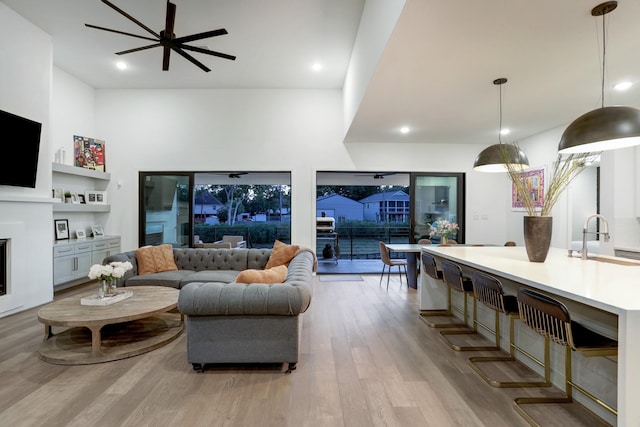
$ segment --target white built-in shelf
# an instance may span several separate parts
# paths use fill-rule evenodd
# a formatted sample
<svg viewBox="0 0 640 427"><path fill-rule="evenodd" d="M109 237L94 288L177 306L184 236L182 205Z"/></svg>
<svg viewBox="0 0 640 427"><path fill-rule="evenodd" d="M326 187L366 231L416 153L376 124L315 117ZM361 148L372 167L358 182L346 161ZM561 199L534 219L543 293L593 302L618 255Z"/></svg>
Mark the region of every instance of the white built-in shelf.
<svg viewBox="0 0 640 427"><path fill-rule="evenodd" d="M53 211L56 212L110 212L110 205L104 204L84 204L62 203L53 203Z"/></svg>
<svg viewBox="0 0 640 427"><path fill-rule="evenodd" d="M52 165L52 170L54 174L54 185L55 187L56 175L67 175L73 178L78 177L82 182L82 178L86 178L94 180L105 181L109 181L111 177L110 173L64 164L54 162ZM86 213L105 213L110 212L110 205L106 204L93 204L53 203L53 212Z"/></svg>
<svg viewBox="0 0 640 427"><path fill-rule="evenodd" d="M111 176L110 173L68 165L54 162L52 165L52 171L54 172L67 174L86 177L95 179L106 180L110 180Z"/></svg>

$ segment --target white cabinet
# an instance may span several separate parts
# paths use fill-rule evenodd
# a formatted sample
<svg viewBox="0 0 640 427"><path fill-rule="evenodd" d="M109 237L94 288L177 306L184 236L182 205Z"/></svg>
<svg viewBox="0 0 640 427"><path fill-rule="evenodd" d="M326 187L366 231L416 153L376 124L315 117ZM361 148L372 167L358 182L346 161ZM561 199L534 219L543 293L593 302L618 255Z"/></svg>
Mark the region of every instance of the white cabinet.
<svg viewBox="0 0 640 427"><path fill-rule="evenodd" d="M106 256L120 252L120 236L104 236L106 237L79 239L74 239L56 242L53 248L53 283L55 288L62 288L78 284L89 281L88 275L91 265L101 263Z"/></svg>
<svg viewBox="0 0 640 427"><path fill-rule="evenodd" d="M100 264L106 257L120 252L120 237L115 237L111 238L95 238L92 245L92 264Z"/></svg>

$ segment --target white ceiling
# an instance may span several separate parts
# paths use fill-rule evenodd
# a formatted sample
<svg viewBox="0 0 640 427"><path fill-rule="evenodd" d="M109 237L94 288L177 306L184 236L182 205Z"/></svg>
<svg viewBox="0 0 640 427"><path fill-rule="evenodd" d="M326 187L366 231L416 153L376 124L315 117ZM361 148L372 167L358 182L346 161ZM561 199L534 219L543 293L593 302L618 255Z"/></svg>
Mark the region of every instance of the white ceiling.
<svg viewBox="0 0 640 427"><path fill-rule="evenodd" d="M513 130L503 141L515 141L566 123L583 113L601 106L602 18L591 17L590 9L601 2L582 0L445 0L408 0L377 66L345 141L391 142L395 141L496 144L499 119L499 89L491 83L500 76L510 79L503 87L503 126ZM96 88L248 88L315 89L342 88L364 6L365 0L174 0L177 6L175 31L177 37L225 27L229 34L192 43L238 57L234 61L193 53L195 57L213 70L206 73L173 52L169 71L161 71L162 53L160 47L117 57L115 52L148 44L144 40L85 27L86 23L142 35L146 32L98 0L0 0L53 37L55 65ZM617 9L607 16L607 66L604 105L640 105L640 0L619 0ZM116 5L158 33L164 26L166 0L111 0ZM626 93L614 93L609 87L623 78L639 83ZM113 64L119 59L127 60L130 68L125 72L116 71ZM326 64L322 73L312 73L309 66L316 60ZM398 133L402 124L414 130L405 136Z"/></svg>

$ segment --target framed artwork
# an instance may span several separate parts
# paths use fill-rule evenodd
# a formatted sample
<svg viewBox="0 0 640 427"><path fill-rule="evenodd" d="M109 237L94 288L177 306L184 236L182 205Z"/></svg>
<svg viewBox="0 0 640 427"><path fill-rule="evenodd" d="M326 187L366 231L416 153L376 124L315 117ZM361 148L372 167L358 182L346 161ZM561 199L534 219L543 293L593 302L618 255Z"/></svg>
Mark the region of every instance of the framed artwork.
<svg viewBox="0 0 640 427"><path fill-rule="evenodd" d="M85 196L84 194L79 194L77 195L78 197L79 203L84 204L86 203Z"/></svg>
<svg viewBox="0 0 640 427"><path fill-rule="evenodd" d="M55 240L64 240L69 239L69 225L67 219L54 219Z"/></svg>
<svg viewBox="0 0 640 427"><path fill-rule="evenodd" d="M101 191L89 190L85 192L85 202L88 204L106 204L107 202L107 195L106 191Z"/></svg>
<svg viewBox="0 0 640 427"><path fill-rule="evenodd" d="M84 229L80 229L76 230L76 238L79 239L84 239L86 238L86 234Z"/></svg>
<svg viewBox="0 0 640 427"><path fill-rule="evenodd" d="M546 167L540 167L538 168L534 168L524 171L519 174L523 178L526 191L526 196L533 200L535 208L540 208L544 205L545 191L545 177ZM525 206L522 195L517 192L516 186L512 181L511 186L511 191L512 209L517 210L524 210Z"/></svg>
<svg viewBox="0 0 640 427"><path fill-rule="evenodd" d="M77 167L81 167L106 172L105 161L105 144L103 140L74 135L74 165Z"/></svg>
<svg viewBox="0 0 640 427"><path fill-rule="evenodd" d="M71 195L71 203L75 204L79 204L80 203L80 199L79 198L78 193L72 192Z"/></svg>
<svg viewBox="0 0 640 427"><path fill-rule="evenodd" d="M104 233L102 225L93 225L92 228L93 237L103 237L104 235Z"/></svg>

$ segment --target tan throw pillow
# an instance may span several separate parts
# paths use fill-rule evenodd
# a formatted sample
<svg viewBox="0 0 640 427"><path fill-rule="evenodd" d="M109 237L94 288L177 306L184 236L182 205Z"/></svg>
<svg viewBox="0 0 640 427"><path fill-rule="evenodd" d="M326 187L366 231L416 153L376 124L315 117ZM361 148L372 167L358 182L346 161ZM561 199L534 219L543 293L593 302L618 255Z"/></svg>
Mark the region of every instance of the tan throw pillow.
<svg viewBox="0 0 640 427"><path fill-rule="evenodd" d="M165 271L176 270L178 269L175 263L172 247L169 243L157 246L152 246L140 248L135 251L136 258L138 266L138 274L141 275Z"/></svg>
<svg viewBox="0 0 640 427"><path fill-rule="evenodd" d="M299 248L299 245L288 245L278 240L276 240L268 261L264 269L268 269L276 266L285 265L287 266L294 257Z"/></svg>
<svg viewBox="0 0 640 427"><path fill-rule="evenodd" d="M243 283L247 284L254 283L267 283L265 284L282 283L285 281L287 273L287 267L283 265L263 270L252 269L242 270L235 280L238 283Z"/></svg>

